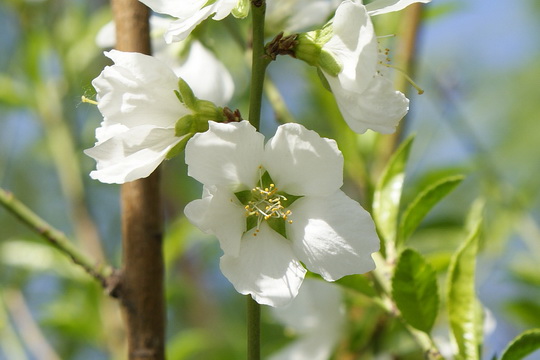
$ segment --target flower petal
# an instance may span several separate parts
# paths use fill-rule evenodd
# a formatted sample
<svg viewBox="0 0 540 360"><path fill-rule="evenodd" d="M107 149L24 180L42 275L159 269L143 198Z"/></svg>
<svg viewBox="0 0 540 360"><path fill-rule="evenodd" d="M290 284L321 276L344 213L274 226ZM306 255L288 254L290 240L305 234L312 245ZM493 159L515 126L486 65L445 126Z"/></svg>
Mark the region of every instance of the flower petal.
<svg viewBox="0 0 540 360"><path fill-rule="evenodd" d="M157 128L150 125L134 127L122 133L118 133L105 141L97 143L94 147L83 151L89 156L93 158L97 161L97 170L90 172L91 177L105 183L123 183L149 176L165 158L170 149L182 139L175 136L174 129L168 128Z"/></svg>
<svg viewBox="0 0 540 360"><path fill-rule="evenodd" d="M337 10L332 23L333 35L329 41L323 46L323 50L330 52L337 58L343 67L337 78L328 75L325 77L334 79L345 89L360 93L367 87L369 80L375 73L378 60L378 46L372 23L364 6L359 3L346 0L341 3Z"/></svg>
<svg viewBox="0 0 540 360"><path fill-rule="evenodd" d="M276 184L279 189L293 195L327 195L331 194L341 187L343 180L343 157L335 141L321 137L315 132L307 129L301 125L292 123L279 126L275 135L266 145L264 156L264 166Z"/></svg>
<svg viewBox="0 0 540 360"><path fill-rule="evenodd" d="M250 294L258 303L273 306L282 306L287 304L296 296L304 278L306 271L295 257L292 251L290 242L271 229L264 221L260 227L260 232L254 237L255 228L243 235L240 251L238 257L227 255L222 256L220 263L221 270L238 292L245 295Z"/></svg>
<svg viewBox="0 0 540 360"><path fill-rule="evenodd" d="M154 11L162 14L166 14L174 17L181 18L187 18L191 16L201 9L209 0L183 0L179 5L179 1L173 0L139 0L146 5Z"/></svg>
<svg viewBox="0 0 540 360"><path fill-rule="evenodd" d="M308 269L321 275L325 280L334 281L346 275L364 273L374 269L375 265L370 254L379 250L379 241L372 218L360 205L339 190L330 196L324 197L304 197L298 200L290 206L292 223L288 229L288 236L293 242L295 253Z"/></svg>
<svg viewBox="0 0 540 360"><path fill-rule="evenodd" d="M269 30L274 32L283 31L290 33L299 32L309 30L315 26L320 26L324 24L342 0L273 0L267 2L265 26Z"/></svg>
<svg viewBox="0 0 540 360"><path fill-rule="evenodd" d="M374 1L366 5L368 12L371 16L378 15L401 10L414 3L427 3L432 0L374 0Z"/></svg>
<svg viewBox="0 0 540 360"><path fill-rule="evenodd" d="M366 90L360 94L346 90L335 84L330 77L327 77L339 108L345 120L352 130L358 133L363 133L369 129L385 134L393 133L402 118L407 114L409 106L409 100L400 92L395 90L392 82L387 78L379 74L373 76Z"/></svg>
<svg viewBox="0 0 540 360"><path fill-rule="evenodd" d="M210 120L208 132L194 134L187 144L185 152L185 157L189 175L205 185L218 185L227 186L232 192L254 188L260 175L258 169L261 164L263 150L264 136L256 131L254 127L246 121L235 123L217 123Z"/></svg>
<svg viewBox="0 0 540 360"><path fill-rule="evenodd" d="M195 200L186 205L184 212L190 222L206 233L213 234L218 238L221 248L225 254L233 256L238 256L240 248L240 244L242 236L246 228L246 223L245 210L236 198L234 194L214 186L210 187L204 186L202 199Z"/></svg>
<svg viewBox="0 0 540 360"><path fill-rule="evenodd" d="M175 69L175 73L189 84L194 93L197 98L211 101L219 106L225 105L232 97L234 90L234 83L232 77L226 68L217 58L198 41L193 41L190 48L187 58Z"/></svg>
<svg viewBox="0 0 540 360"><path fill-rule="evenodd" d="M107 66L102 72L92 83L98 93L98 107L104 117L103 128L117 124L122 124L129 128L141 125L152 125L163 128L172 127L179 118L189 113L188 109L178 100L174 92L177 87L178 79L171 69L155 58L143 54L123 52L113 50L104 54L114 61L115 65ZM105 141L109 137L105 129L98 141Z"/></svg>

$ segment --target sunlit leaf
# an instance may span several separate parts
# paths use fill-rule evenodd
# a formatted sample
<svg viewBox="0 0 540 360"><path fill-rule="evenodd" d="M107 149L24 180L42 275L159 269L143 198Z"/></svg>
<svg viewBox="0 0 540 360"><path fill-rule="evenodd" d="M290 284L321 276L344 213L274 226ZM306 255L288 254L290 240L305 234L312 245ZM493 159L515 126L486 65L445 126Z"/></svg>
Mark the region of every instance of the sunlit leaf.
<svg viewBox="0 0 540 360"><path fill-rule="evenodd" d="M462 176L449 176L429 186L421 192L418 195L409 205L403 214L400 223L399 231L400 231L398 241L404 242L414 231L427 214L434 206L457 186L460 184L464 177Z"/></svg>
<svg viewBox="0 0 540 360"><path fill-rule="evenodd" d="M469 234L466 240L453 257L450 264L447 282L447 304L451 330L453 337L458 348L458 352L455 357L457 360L461 359L466 360L476 360L480 358L479 349L482 342L482 312L481 307L475 293L475 272L476 258L481 227L482 222L480 213L475 207L471 212L476 213L476 219L471 219L470 229Z"/></svg>
<svg viewBox="0 0 540 360"><path fill-rule="evenodd" d="M434 323L438 312L439 300L436 273L422 255L411 249L406 249L401 254L398 261L392 281L392 294L397 306L408 323L419 330L429 333Z"/></svg>
<svg viewBox="0 0 540 360"><path fill-rule="evenodd" d="M386 247L395 247L397 224L402 188L405 176L405 168L413 141L413 137L410 137L402 143L391 158L376 187L374 195L373 208L373 216L384 242Z"/></svg>
<svg viewBox="0 0 540 360"><path fill-rule="evenodd" d="M540 349L540 329L533 329L524 332L516 337L508 346L504 351L501 360L520 360L537 350Z"/></svg>

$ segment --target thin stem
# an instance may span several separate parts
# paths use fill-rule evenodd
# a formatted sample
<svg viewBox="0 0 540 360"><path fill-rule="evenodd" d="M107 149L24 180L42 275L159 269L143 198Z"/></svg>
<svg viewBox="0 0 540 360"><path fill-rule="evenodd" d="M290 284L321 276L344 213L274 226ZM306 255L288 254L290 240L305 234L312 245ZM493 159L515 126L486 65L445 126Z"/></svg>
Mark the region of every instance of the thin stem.
<svg viewBox="0 0 540 360"><path fill-rule="evenodd" d="M258 131L260 127L262 101L262 97L264 85L265 72L268 65L271 60L265 56L264 35L264 28L266 4L264 0L251 0L252 22L252 70L250 96L249 115L249 121ZM247 296L247 346L248 360L260 360L260 306L251 296Z"/></svg>
<svg viewBox="0 0 540 360"><path fill-rule="evenodd" d="M249 295L245 298L247 298L247 318L248 326L247 330L248 344L248 360L259 360L260 358L260 305Z"/></svg>
<svg viewBox="0 0 540 360"><path fill-rule="evenodd" d="M107 265L99 265L92 259L79 251L63 233L53 227L43 219L36 214L16 198L9 192L0 187L0 204L20 220L45 239L53 246L70 258L73 262L81 267L90 275L101 283L105 289L108 285L108 280L114 272L113 268Z"/></svg>
<svg viewBox="0 0 540 360"><path fill-rule="evenodd" d="M264 39L264 26L266 3L264 0L252 0L251 6L252 16L252 69L250 95L249 118L250 123L258 130L260 127L260 122L264 81L266 68L271 60L265 56Z"/></svg>

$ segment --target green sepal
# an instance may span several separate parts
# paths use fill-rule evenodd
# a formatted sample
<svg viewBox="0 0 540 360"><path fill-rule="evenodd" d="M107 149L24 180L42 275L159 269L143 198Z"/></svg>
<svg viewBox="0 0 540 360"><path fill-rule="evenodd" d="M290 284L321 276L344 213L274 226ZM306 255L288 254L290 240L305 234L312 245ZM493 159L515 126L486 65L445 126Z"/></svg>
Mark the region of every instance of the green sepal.
<svg viewBox="0 0 540 360"><path fill-rule="evenodd" d="M275 184L267 171L265 171L262 176L261 178L262 186L260 187L264 188L262 189L270 187L270 184Z"/></svg>
<svg viewBox="0 0 540 360"><path fill-rule="evenodd" d="M278 192L278 194L284 196L286 200L282 199L281 202L282 206L286 208L287 208L291 205L297 200L303 197L304 196L301 196L291 195L284 192Z"/></svg>
<svg viewBox="0 0 540 360"><path fill-rule="evenodd" d="M319 67L331 76L336 77L341 71L343 67L334 56L329 52L325 50L321 50L319 57Z"/></svg>
<svg viewBox="0 0 540 360"><path fill-rule="evenodd" d="M192 90L188 84L182 78L178 78L178 87L179 91L175 91L176 94L178 98L187 108L191 110L195 110L195 105L197 100Z"/></svg>
<svg viewBox="0 0 540 360"><path fill-rule="evenodd" d="M242 205L248 205L249 202L253 199L253 195L251 190L244 190L242 191L236 192L235 195Z"/></svg>
<svg viewBox="0 0 540 360"><path fill-rule="evenodd" d="M250 1L248 0L239 0L235 8L231 12L234 17L242 19L246 17L249 13L250 7Z"/></svg>
<svg viewBox="0 0 540 360"><path fill-rule="evenodd" d="M181 137L190 133L194 134L196 129L196 116L192 114L189 114L182 117L176 122L175 127L175 136L180 137Z"/></svg>
<svg viewBox="0 0 540 360"><path fill-rule="evenodd" d="M317 68L317 74L324 88L330 92L332 92L332 90L328 81L326 77L320 68Z"/></svg>
<svg viewBox="0 0 540 360"><path fill-rule="evenodd" d="M257 226L258 218L255 216L250 216L246 218L246 233Z"/></svg>
<svg viewBox="0 0 540 360"><path fill-rule="evenodd" d="M165 158L168 160L174 157L184 150L188 141L193 137L193 133L185 135L179 142L167 153Z"/></svg>
<svg viewBox="0 0 540 360"><path fill-rule="evenodd" d="M272 229L281 235L285 238L287 238L286 231L285 220L281 218L278 218L272 217L267 220L266 220L271 229Z"/></svg>

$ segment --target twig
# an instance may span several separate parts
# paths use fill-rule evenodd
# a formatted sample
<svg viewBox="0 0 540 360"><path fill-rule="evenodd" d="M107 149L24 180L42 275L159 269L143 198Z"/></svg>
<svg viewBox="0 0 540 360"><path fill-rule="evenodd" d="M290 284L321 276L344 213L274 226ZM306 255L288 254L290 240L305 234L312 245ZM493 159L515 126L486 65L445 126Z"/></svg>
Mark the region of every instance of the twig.
<svg viewBox="0 0 540 360"><path fill-rule="evenodd" d="M67 237L65 234L53 227L16 198L12 193L0 188L0 204L29 227L40 235L61 252L70 258L75 264L81 266L85 272L100 282L105 289L109 288L111 276L114 274L114 268L108 265L99 264L95 261L78 250Z"/></svg>

